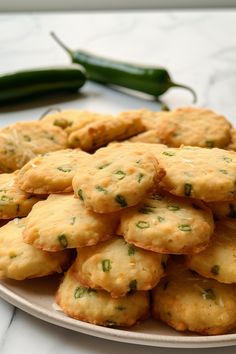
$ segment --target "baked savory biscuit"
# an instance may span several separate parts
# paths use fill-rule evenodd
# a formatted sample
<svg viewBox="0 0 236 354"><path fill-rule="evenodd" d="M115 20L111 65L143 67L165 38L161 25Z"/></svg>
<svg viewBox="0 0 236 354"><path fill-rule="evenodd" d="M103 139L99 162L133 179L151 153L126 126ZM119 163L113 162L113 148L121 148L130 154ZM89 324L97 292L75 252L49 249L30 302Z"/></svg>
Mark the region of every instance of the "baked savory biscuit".
<svg viewBox="0 0 236 354"><path fill-rule="evenodd" d="M69 110L64 110L59 112L53 113L51 113L45 116L41 121L42 123L51 124L65 130L67 134L69 134L74 131L83 128L85 125L104 118L113 117L109 115L99 114L94 112L79 110L71 109Z"/></svg>
<svg viewBox="0 0 236 354"><path fill-rule="evenodd" d="M45 125L38 121L25 121L12 124L7 127L0 129L0 169L4 172L11 172L20 168L36 155L58 150L65 148L67 143L67 135L62 129L49 125Z"/></svg>
<svg viewBox="0 0 236 354"><path fill-rule="evenodd" d="M85 208L81 201L72 195L60 194L55 195L51 194L47 200L37 203L28 216L26 220L26 227L23 234L25 243L26 242L33 245L34 247L53 252L68 248L76 248L93 245L103 240L107 239L113 235L117 226L118 218L116 214L109 214L109 216L101 214L97 214Z"/></svg>
<svg viewBox="0 0 236 354"><path fill-rule="evenodd" d="M148 191L154 187L163 175L163 170L159 169L158 161L152 156L154 155L137 148L132 150L133 144L121 144L117 143L99 150L94 154L82 160L80 166L80 170L73 179L73 188L76 196L81 199L86 207L100 213L107 213L116 211L136 204L141 201Z"/></svg>
<svg viewBox="0 0 236 354"><path fill-rule="evenodd" d="M214 229L214 224L211 211L200 201L181 198L176 197L164 192L160 192L149 196L144 199L142 203L126 210L121 215L121 220L118 232L119 235L123 235L126 241L134 244L139 247L161 253L174 254L192 254L197 253L206 248L209 242Z"/></svg>
<svg viewBox="0 0 236 354"><path fill-rule="evenodd" d="M110 116L91 123L85 126L81 129L76 130L69 135L68 140L69 146L74 147L72 148L78 147L85 151L93 151L115 140L117 141L124 140L141 132L145 130L145 128L142 122L139 114L127 114L124 112L119 115L114 117Z"/></svg>
<svg viewBox="0 0 236 354"><path fill-rule="evenodd" d="M156 126L160 138L160 142L172 147L178 147L182 145L191 146L197 146L210 148L215 147L224 148L230 143L231 137L230 131L231 129L231 124L225 117L214 112L208 109L188 107L186 108L180 108L173 111L158 119Z"/></svg>
<svg viewBox="0 0 236 354"><path fill-rule="evenodd" d="M74 275L73 266L72 266L65 276L56 294L56 303L62 308L63 312L69 316L86 322L109 327L119 327L117 326L128 327L133 325L138 321L147 317L149 312L149 299L148 292L140 291L135 291L122 298L115 299L110 296L108 292L101 290L95 290L82 286L78 281Z"/></svg>
<svg viewBox="0 0 236 354"><path fill-rule="evenodd" d="M109 292L112 297L120 297L124 296L131 290L150 290L156 285L164 274L165 263L166 259L165 256L138 248L131 244L127 244L122 237L114 237L113 238L92 247L84 247L79 249L77 258L74 265L74 268L77 279L85 286L98 289L103 289Z"/></svg>
<svg viewBox="0 0 236 354"><path fill-rule="evenodd" d="M161 281L153 291L152 312L154 318L160 319L178 331L191 331L206 335L213 335L222 334L227 332L236 326L236 288L232 285L221 284L214 280L204 278L189 270L182 264L176 261L167 266L167 276L161 280Z"/></svg>
<svg viewBox="0 0 236 354"><path fill-rule="evenodd" d="M236 283L236 221L225 222L217 222L215 232L210 246L205 250L197 255L192 256L187 258L188 267L205 277L215 279L223 283Z"/></svg>
<svg viewBox="0 0 236 354"><path fill-rule="evenodd" d="M209 149L205 148L197 147L165 148L164 145L152 144L137 144L137 148L145 149L153 153L159 162L160 167L164 169L166 173L160 184L162 188L177 196L194 198L203 200L207 202L216 201L229 201L235 199L236 195L236 186L235 182L236 170L236 156L235 152L225 150L216 148ZM135 150L136 144L132 144Z"/></svg>
<svg viewBox="0 0 236 354"><path fill-rule="evenodd" d="M28 214L32 208L32 206L40 200L38 197L25 192L20 189L16 181L18 171L8 174L6 173L0 174L0 219L12 219L16 217L20 217L28 215Z"/></svg>
<svg viewBox="0 0 236 354"><path fill-rule="evenodd" d="M56 272L61 273L64 267L68 262L70 254L65 251L56 253L50 253L35 249L35 248L23 242L22 233L25 226L25 219L14 219L0 228L0 278L5 278L5 277L17 280L22 280L28 278L42 277Z"/></svg>
<svg viewBox="0 0 236 354"><path fill-rule="evenodd" d="M20 187L23 190L31 193L42 194L70 192L72 191L72 180L80 165L80 160L87 155L86 153L78 150L66 149L58 151L51 152L41 156L37 156L26 164L19 172L17 180Z"/></svg>

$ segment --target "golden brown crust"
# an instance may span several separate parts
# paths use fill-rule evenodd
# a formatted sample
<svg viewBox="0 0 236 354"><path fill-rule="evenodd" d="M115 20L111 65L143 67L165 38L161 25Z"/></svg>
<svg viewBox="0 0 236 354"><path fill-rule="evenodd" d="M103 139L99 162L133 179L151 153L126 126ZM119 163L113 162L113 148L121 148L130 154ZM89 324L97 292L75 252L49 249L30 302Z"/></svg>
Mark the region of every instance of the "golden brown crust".
<svg viewBox="0 0 236 354"><path fill-rule="evenodd" d="M15 219L9 222L0 228L0 278L9 278L17 280L22 280L30 278L42 277L56 272L61 273L64 267L68 262L70 257L69 253L65 251L56 253L50 253L38 250L31 246L24 243L22 235L25 225L25 218L20 219Z"/></svg>
<svg viewBox="0 0 236 354"><path fill-rule="evenodd" d="M42 156L38 156L28 162L19 172L17 179L17 181L21 189L27 192L37 194L64 193L72 192L72 180L75 174L79 169L81 159L88 155L80 150L67 149L48 153Z"/></svg>
<svg viewBox="0 0 236 354"><path fill-rule="evenodd" d="M118 221L119 215L115 214L110 214L109 216L102 214L96 214L93 212L86 209L80 200L74 198L73 194L57 194L55 195L51 194L46 201L37 203L28 216L26 220L26 227L23 233L24 241L29 244L33 245L35 247L46 251L53 252L62 250L66 248L76 248L95 245L98 242L109 239L115 232Z"/></svg>
<svg viewBox="0 0 236 354"><path fill-rule="evenodd" d="M147 292L137 291L124 297L116 299L112 298L106 291L100 290L95 290L83 287L74 276L73 265L65 276L56 294L56 302L68 316L87 322L99 325L113 327L129 327L141 320L147 318L149 311L149 298Z"/></svg>
<svg viewBox="0 0 236 354"><path fill-rule="evenodd" d="M179 198L162 191L161 192L147 196L142 203L129 209L121 214L121 222L118 230L118 234L123 235L126 241L134 244L139 247L156 252L170 254L192 254L200 252L207 247L214 230L214 224L211 211L202 202L195 200L190 200L186 198Z"/></svg>
<svg viewBox="0 0 236 354"><path fill-rule="evenodd" d="M6 173L0 174L0 219L12 219L18 217L27 216L30 211L35 203L36 203L41 199L37 196L34 196L21 190L18 185L16 181L18 173L18 170L13 173Z"/></svg>
<svg viewBox="0 0 236 354"><path fill-rule="evenodd" d="M0 170L7 172L11 172L21 168L23 166L31 159L40 154L43 154L51 151L55 151L66 148L67 140L66 133L59 128L49 125L43 124L38 121L24 121L22 122L18 122L1 129L0 132Z"/></svg>
<svg viewBox="0 0 236 354"><path fill-rule="evenodd" d="M85 286L97 289L103 289L109 292L112 297L116 298L124 296L131 290L150 290L159 282L164 273L164 269L167 257L159 254L138 248L131 244L127 244L121 237L114 237L107 241L103 242L91 247L84 247L79 250L77 258L74 264L75 277Z"/></svg>
<svg viewBox="0 0 236 354"><path fill-rule="evenodd" d="M108 213L117 211L139 203L146 194L158 184L164 173L163 169L160 169L157 161L151 153L138 149L133 149L133 144L123 144L117 143L105 148L99 149L96 153L81 161L81 169L74 177L72 182L75 195L83 201L85 207L99 213Z"/></svg>
<svg viewBox="0 0 236 354"><path fill-rule="evenodd" d="M214 112L208 109L186 107L184 108L180 108L170 112L157 121L156 129L159 134L160 142L171 147L180 147L181 145L192 146L197 146L210 148L215 147L224 148L230 143L231 137L230 131L231 129L231 124L225 117Z"/></svg>
<svg viewBox="0 0 236 354"><path fill-rule="evenodd" d="M93 151L101 147L106 145L110 142L115 140L116 141L124 140L145 130L141 120L140 115L136 114L131 115L129 114L122 113L116 117L107 117L91 123L82 128L77 130L73 132L69 135L68 142L71 147L78 147L85 151Z"/></svg>
<svg viewBox="0 0 236 354"><path fill-rule="evenodd" d="M161 320L169 325L179 331L190 331L208 335L213 335L226 333L236 326L236 288L232 285L220 284L214 280L206 279L188 270L184 264L176 260L171 262L167 267L167 275L157 286L153 291L152 312L153 317Z"/></svg>

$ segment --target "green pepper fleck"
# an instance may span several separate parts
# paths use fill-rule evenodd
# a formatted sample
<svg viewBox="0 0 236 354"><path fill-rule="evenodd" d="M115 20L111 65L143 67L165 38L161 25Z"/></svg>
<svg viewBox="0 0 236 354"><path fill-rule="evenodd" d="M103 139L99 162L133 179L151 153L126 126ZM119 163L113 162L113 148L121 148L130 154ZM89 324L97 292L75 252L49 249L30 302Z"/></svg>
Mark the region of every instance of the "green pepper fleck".
<svg viewBox="0 0 236 354"><path fill-rule="evenodd" d="M211 272L213 275L218 275L219 273L220 268L219 265L214 265L213 267L212 265Z"/></svg>
<svg viewBox="0 0 236 354"><path fill-rule="evenodd" d="M192 190L192 185L188 183L187 182L184 186L184 192L185 196L191 196Z"/></svg>
<svg viewBox="0 0 236 354"><path fill-rule="evenodd" d="M219 173L220 172L226 175L228 174L228 171L224 169L219 169Z"/></svg>
<svg viewBox="0 0 236 354"><path fill-rule="evenodd" d="M205 142L206 147L211 148L213 148L215 145L214 141L208 140L206 141Z"/></svg>
<svg viewBox="0 0 236 354"><path fill-rule="evenodd" d="M214 292L211 288L207 288L209 289L204 289L203 293L202 294L202 295L205 301L206 299L209 300L215 300L216 298L216 296Z"/></svg>
<svg viewBox="0 0 236 354"><path fill-rule="evenodd" d="M118 194L117 196L116 194L115 201L119 204L120 204L121 207L124 208L122 207L127 207L128 205L125 199L122 195Z"/></svg>
<svg viewBox="0 0 236 354"><path fill-rule="evenodd" d="M190 225L186 224L182 224L178 226L179 230L183 231L184 232L188 232L192 230Z"/></svg>
<svg viewBox="0 0 236 354"><path fill-rule="evenodd" d="M58 236L58 240L62 248L66 248L68 246L68 242L65 234L60 235Z"/></svg>
<svg viewBox="0 0 236 354"><path fill-rule="evenodd" d="M112 163L106 163L98 167L98 169L103 169L111 164Z"/></svg>
<svg viewBox="0 0 236 354"><path fill-rule="evenodd" d="M109 259L105 259L103 260L102 261L102 268L103 272L109 272L112 267L111 266L111 261Z"/></svg>
<svg viewBox="0 0 236 354"><path fill-rule="evenodd" d="M90 288L86 288L81 286L80 286L76 287L76 288L74 292L74 298L76 299L81 298L87 295L91 295L97 292L96 291L96 290Z"/></svg>
<svg viewBox="0 0 236 354"><path fill-rule="evenodd" d="M1 196L1 201L5 201L8 202L13 200L13 198L11 197L9 197L5 195Z"/></svg>
<svg viewBox="0 0 236 354"><path fill-rule="evenodd" d="M171 151L165 151L161 154L163 154L167 156L175 156L175 153Z"/></svg>
<svg viewBox="0 0 236 354"><path fill-rule="evenodd" d="M129 256L133 256L134 255L136 250L134 245L132 244L128 244L128 254Z"/></svg>
<svg viewBox="0 0 236 354"><path fill-rule="evenodd" d="M144 176L144 174L143 173L139 173L137 176L137 180L139 184L140 183Z"/></svg>
<svg viewBox="0 0 236 354"><path fill-rule="evenodd" d="M70 221L71 219L70 224L70 225L74 225L75 223L76 217L71 217Z"/></svg>
<svg viewBox="0 0 236 354"><path fill-rule="evenodd" d="M121 170L119 170L114 173L119 181L120 180L121 180L125 178L126 174L126 173Z"/></svg>
<svg viewBox="0 0 236 354"><path fill-rule="evenodd" d="M8 257L11 259L13 259L17 257L17 254L12 254Z"/></svg>
<svg viewBox="0 0 236 354"><path fill-rule="evenodd" d="M72 122L68 122L65 118L58 118L60 119L55 119L55 122L54 120L53 125L57 126L63 129L67 128L67 127L72 125Z"/></svg>
<svg viewBox="0 0 236 354"><path fill-rule="evenodd" d="M232 162L232 159L226 156L223 156L223 160L227 162L228 163Z"/></svg>
<svg viewBox="0 0 236 354"><path fill-rule="evenodd" d="M171 211L176 211L180 210L180 207L177 205L168 205L167 208L168 209Z"/></svg>
<svg viewBox="0 0 236 354"><path fill-rule="evenodd" d="M65 167L61 166L57 168L59 171L66 172L71 172L72 170L73 169L69 167Z"/></svg>
<svg viewBox="0 0 236 354"><path fill-rule="evenodd" d="M135 279L133 280L131 280L129 284L129 290L132 291L137 290L137 280Z"/></svg>
<svg viewBox="0 0 236 354"><path fill-rule="evenodd" d="M160 222L162 222L166 219L164 217L158 216L157 215L157 220Z"/></svg>
<svg viewBox="0 0 236 354"><path fill-rule="evenodd" d="M77 193L78 193L79 198L83 201L84 201L83 193L82 189L79 189Z"/></svg>
<svg viewBox="0 0 236 354"><path fill-rule="evenodd" d="M95 189L100 192L104 192L102 193L106 194L108 193L107 189L106 189L99 185L98 185L94 187L96 188Z"/></svg>
<svg viewBox="0 0 236 354"><path fill-rule="evenodd" d="M28 142L30 142L31 141L31 137L27 135L23 135L24 140Z"/></svg>
<svg viewBox="0 0 236 354"><path fill-rule="evenodd" d="M138 221L136 224L137 227L141 229L145 229L150 227L150 226L149 222L143 221Z"/></svg>

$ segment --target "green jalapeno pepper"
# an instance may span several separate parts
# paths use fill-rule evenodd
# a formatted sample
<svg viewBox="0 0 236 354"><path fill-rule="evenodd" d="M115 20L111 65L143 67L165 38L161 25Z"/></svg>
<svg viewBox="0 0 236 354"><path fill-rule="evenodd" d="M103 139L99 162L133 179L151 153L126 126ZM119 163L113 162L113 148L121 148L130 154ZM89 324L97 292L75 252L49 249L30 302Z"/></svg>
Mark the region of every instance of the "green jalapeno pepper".
<svg viewBox="0 0 236 354"><path fill-rule="evenodd" d="M83 86L86 80L86 76L83 68L75 65L67 67L47 68L35 69L24 71L19 71L0 75L0 105L10 104L38 96L41 96L53 93L73 92L76 91Z"/></svg>
<svg viewBox="0 0 236 354"><path fill-rule="evenodd" d="M102 84L115 85L138 91L158 97L166 92L169 88L176 87L183 88L189 90L193 95L195 102L196 100L196 94L194 90L187 86L173 82L168 72L165 68L151 67L146 67L108 59L96 56L81 50L70 50L52 31L51 35L62 48L70 55L72 62L82 65L85 69L89 80L95 81Z"/></svg>

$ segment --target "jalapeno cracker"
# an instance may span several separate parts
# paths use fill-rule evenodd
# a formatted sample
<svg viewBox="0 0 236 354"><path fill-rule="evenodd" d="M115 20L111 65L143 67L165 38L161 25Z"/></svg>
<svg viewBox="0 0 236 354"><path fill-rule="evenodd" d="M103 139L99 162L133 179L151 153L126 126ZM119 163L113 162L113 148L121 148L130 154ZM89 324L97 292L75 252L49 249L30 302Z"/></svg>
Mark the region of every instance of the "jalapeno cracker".
<svg viewBox="0 0 236 354"><path fill-rule="evenodd" d="M236 288L232 285L222 284L210 279L206 279L187 269L186 266L178 261L174 261L167 266L167 276L161 280L161 281L153 291L152 312L154 318L160 319L178 331L191 331L206 335L214 335L226 333L236 326Z"/></svg>
<svg viewBox="0 0 236 354"><path fill-rule="evenodd" d="M67 138L66 133L61 130L60 128L49 125L45 125L38 121L25 121L12 124L0 130L0 169L4 172L11 172L21 168L23 166L31 159L37 155L47 153L47 152L59 150L65 148L67 144Z"/></svg>
<svg viewBox="0 0 236 354"><path fill-rule="evenodd" d="M38 250L31 246L24 243L22 235L25 225L25 219L14 219L0 228L0 278L9 278L17 280L22 280L28 278L42 277L54 273L59 273L63 272L63 269L69 260L69 253L66 252L50 253Z"/></svg>
<svg viewBox="0 0 236 354"><path fill-rule="evenodd" d="M214 112L208 109L187 107L185 108L179 108L173 111L169 112L164 116L157 120L156 129L158 131L160 142L171 147L179 147L182 145L193 146L197 146L209 148L217 147L222 148L226 147L230 143L231 137L230 131L231 129L231 124L225 117Z"/></svg>
<svg viewBox="0 0 236 354"><path fill-rule="evenodd" d="M40 200L39 196L33 195L28 193L21 190L18 185L16 179L17 179L18 171L13 172L15 173L6 173L0 174L0 219L12 219L18 217L27 216L30 211L35 203L36 203Z"/></svg>
<svg viewBox="0 0 236 354"><path fill-rule="evenodd" d="M133 149L133 144L121 144L117 143L105 148L98 150L95 154L83 159L81 162L80 169L73 179L73 186L74 192L77 198L81 199L86 207L100 213L107 213L117 211L139 203L149 190L155 187L163 176L164 172L159 166L157 161L151 153L143 151L139 149Z"/></svg>
<svg viewBox="0 0 236 354"><path fill-rule="evenodd" d="M80 165L80 161L87 154L78 150L66 149L49 153L36 157L27 163L19 172L17 180L21 189L27 192L38 194L61 193L72 192L72 180Z"/></svg>
<svg viewBox="0 0 236 354"><path fill-rule="evenodd" d="M132 290L150 290L157 284L163 275L167 258L159 254L141 249L132 244L126 243L123 238L117 237L116 237L91 247L84 247L80 249L74 265L75 275L80 282L86 286L98 289L103 289L109 292L113 298L120 297L125 295Z"/></svg>
<svg viewBox="0 0 236 354"><path fill-rule="evenodd" d="M139 247L161 253L174 254L192 254L197 253L206 248L213 233L214 225L212 214L210 210L200 201L194 200L190 200L186 198L179 198L171 195L165 192L160 192L151 195L145 198L142 203L129 209L121 214L121 220L118 232L119 235L123 235L126 241L134 244Z"/></svg>
<svg viewBox="0 0 236 354"><path fill-rule="evenodd" d="M217 222L215 230L211 245L207 249L197 255L192 256L187 258L188 267L205 277L215 279L223 283L236 283L236 221L229 222L225 221Z"/></svg>
<svg viewBox="0 0 236 354"><path fill-rule="evenodd" d="M62 309L65 314L76 319L91 323L108 327L129 327L133 325L138 321L144 319L148 316L149 308L149 299L148 292L140 291L135 291L124 297L115 299L110 296L108 292L101 290L96 290L85 287L76 279L73 264L72 267L66 274L56 294L56 302Z"/></svg>
<svg viewBox="0 0 236 354"><path fill-rule="evenodd" d="M103 240L110 238L115 232L117 225L119 216L116 214L109 214L109 216L101 214L95 214L94 212L87 210L79 199L75 199L72 194L59 194L55 195L51 194L47 200L37 203L28 216L26 220L26 227L23 233L24 237L24 241L37 248L52 252L58 251L68 248L76 248L93 245Z"/></svg>

